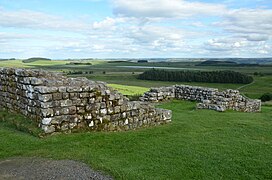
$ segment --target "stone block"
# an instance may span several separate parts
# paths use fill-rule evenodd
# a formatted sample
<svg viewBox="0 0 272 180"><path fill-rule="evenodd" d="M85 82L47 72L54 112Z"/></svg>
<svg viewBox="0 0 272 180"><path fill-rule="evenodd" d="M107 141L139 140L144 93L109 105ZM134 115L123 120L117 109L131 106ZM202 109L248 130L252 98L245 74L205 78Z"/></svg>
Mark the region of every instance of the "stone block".
<svg viewBox="0 0 272 180"><path fill-rule="evenodd" d="M67 88L68 87L62 86L60 87L58 87L58 92L62 93L66 93L67 91L66 92Z"/></svg>
<svg viewBox="0 0 272 180"><path fill-rule="evenodd" d="M42 86L38 86L34 88L34 90L42 94L45 94L54 93L58 91L58 88L56 87L50 87Z"/></svg>
<svg viewBox="0 0 272 180"><path fill-rule="evenodd" d="M73 100L74 99L78 99L78 93L69 93L69 98Z"/></svg>
<svg viewBox="0 0 272 180"><path fill-rule="evenodd" d="M114 113L116 114L121 112L121 107L119 106L115 106L114 109Z"/></svg>
<svg viewBox="0 0 272 180"><path fill-rule="evenodd" d="M51 102L41 102L36 104L38 105L42 108L52 108L53 107L53 103Z"/></svg>
<svg viewBox="0 0 272 180"><path fill-rule="evenodd" d="M46 109L41 109L41 116L44 117L51 117L55 114L54 113L53 109L48 109L50 108Z"/></svg>
<svg viewBox="0 0 272 180"><path fill-rule="evenodd" d="M82 92L82 88L81 87L73 86L68 86L67 88L67 92L71 93L76 92Z"/></svg>
<svg viewBox="0 0 272 180"><path fill-rule="evenodd" d="M84 114L85 112L85 107L77 107L77 113L80 114Z"/></svg>
<svg viewBox="0 0 272 180"><path fill-rule="evenodd" d="M66 100L61 100L60 102L60 106L63 107L72 106L72 100L68 100L70 99Z"/></svg>
<svg viewBox="0 0 272 180"><path fill-rule="evenodd" d="M43 118L41 122L42 122L43 125L50 125L51 124L52 118Z"/></svg>
<svg viewBox="0 0 272 180"><path fill-rule="evenodd" d="M55 130L56 130L54 125L42 125L42 130L47 134L49 134L55 132Z"/></svg>
<svg viewBox="0 0 272 180"><path fill-rule="evenodd" d="M53 93L52 96L53 96L53 100L61 100L62 98L62 93Z"/></svg>
<svg viewBox="0 0 272 180"><path fill-rule="evenodd" d="M52 97L53 99L52 94L38 94L38 100L43 102L47 102L52 101Z"/></svg>
<svg viewBox="0 0 272 180"><path fill-rule="evenodd" d="M100 114L101 116L105 116L107 113L107 109L100 109Z"/></svg>
<svg viewBox="0 0 272 180"><path fill-rule="evenodd" d="M37 86L38 85L43 85L44 82L43 79L37 78L35 77L31 77L30 80L30 84L33 85Z"/></svg>
<svg viewBox="0 0 272 180"><path fill-rule="evenodd" d="M65 99L69 99L69 93L63 92L62 95L62 99L67 100Z"/></svg>

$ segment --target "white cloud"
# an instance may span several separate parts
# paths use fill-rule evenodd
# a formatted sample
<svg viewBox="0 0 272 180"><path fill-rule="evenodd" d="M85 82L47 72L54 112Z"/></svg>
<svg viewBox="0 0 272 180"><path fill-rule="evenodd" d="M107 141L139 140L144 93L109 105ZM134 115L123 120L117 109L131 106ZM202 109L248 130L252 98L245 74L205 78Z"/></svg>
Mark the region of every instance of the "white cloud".
<svg viewBox="0 0 272 180"><path fill-rule="evenodd" d="M6 10L2 8L0 8L0 26L3 27L23 28L40 29L62 30L69 31L80 31L85 30L85 31L91 28L87 23L82 22L75 20L67 20L62 17L54 15L50 15L45 13L27 10L9 11Z"/></svg>
<svg viewBox="0 0 272 180"><path fill-rule="evenodd" d="M14 33L0 32L0 43L6 43L12 41L24 40L25 39L33 37L31 36L33 35L22 34Z"/></svg>
<svg viewBox="0 0 272 180"><path fill-rule="evenodd" d="M117 25L121 23L128 23L128 21L133 21L133 19L131 18L125 18L117 17L113 18L109 17L106 17L105 19L101 21L97 21L93 23L93 29L98 30L109 30L107 31L115 30Z"/></svg>
<svg viewBox="0 0 272 180"><path fill-rule="evenodd" d="M118 15L130 17L153 18L186 18L197 15L216 15L218 16L223 14L226 10L225 6L218 4L207 3L197 2L193 2L185 0L112 0L115 14Z"/></svg>
<svg viewBox="0 0 272 180"><path fill-rule="evenodd" d="M272 10L270 9L239 9L235 10L229 10L227 14L224 17L223 21L220 22L215 24L216 25L222 27L226 30L233 33L250 34L255 34L251 36L253 36L257 37L259 33L259 35L267 35L271 36L272 34ZM263 37L259 39L263 40L265 38ZM257 39L259 38L254 38Z"/></svg>
<svg viewBox="0 0 272 180"><path fill-rule="evenodd" d="M267 41L269 38L269 36L265 34L250 34L245 36L248 41Z"/></svg>
<svg viewBox="0 0 272 180"><path fill-rule="evenodd" d="M248 38L236 37L224 37L226 38L211 39L204 43L203 47L202 48L209 52L213 54L222 54L226 56L235 56L254 57L262 55L267 55L272 53L271 46L267 42L263 41L250 41L246 39Z"/></svg>
<svg viewBox="0 0 272 180"><path fill-rule="evenodd" d="M114 15L105 17L101 20L91 21L91 16L86 16L83 18L69 18L36 11L24 10L19 10L13 11L0 8L0 27L5 31L0 34L1 52L10 52L14 51L32 56L39 54L47 54L54 56L58 54L68 58L70 54L76 57L88 56L109 57L115 56L124 57L177 56L205 56L209 55L220 56L245 56L249 54L264 55L269 56L272 52L271 48L272 26L272 9L231 9L217 3L207 3L185 0L111 0L113 7ZM28 35L21 33L8 33L8 31L19 32L23 28L23 32L32 35ZM95 0L81 0L84 1L97 1Z"/></svg>

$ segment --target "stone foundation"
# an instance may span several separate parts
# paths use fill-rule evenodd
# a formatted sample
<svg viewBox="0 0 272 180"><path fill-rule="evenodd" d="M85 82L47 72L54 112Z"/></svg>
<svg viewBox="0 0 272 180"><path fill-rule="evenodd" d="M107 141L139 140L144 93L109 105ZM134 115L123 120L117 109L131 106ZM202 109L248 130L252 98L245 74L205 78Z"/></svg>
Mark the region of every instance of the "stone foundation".
<svg viewBox="0 0 272 180"><path fill-rule="evenodd" d="M85 78L68 78L60 74L51 72L25 69L0 68L0 107L13 111L18 112L34 120L43 130L46 133L63 132L61 131L70 132L77 129L82 129L108 131L114 131L134 129L168 123L171 121L172 111L156 108L148 102L131 101L115 90L109 87L104 82L99 82L91 81Z"/></svg>
<svg viewBox="0 0 272 180"><path fill-rule="evenodd" d="M225 91L220 91L215 88L209 88L193 86L181 85L177 85L169 87L152 88L147 92L140 98L141 101L152 102L158 102L173 99L178 99L194 101L200 102L197 104L197 108L202 109L210 109L218 111L224 111L228 109L245 112L257 112L261 111L261 101L257 100L249 99L240 95L239 91L230 89Z"/></svg>

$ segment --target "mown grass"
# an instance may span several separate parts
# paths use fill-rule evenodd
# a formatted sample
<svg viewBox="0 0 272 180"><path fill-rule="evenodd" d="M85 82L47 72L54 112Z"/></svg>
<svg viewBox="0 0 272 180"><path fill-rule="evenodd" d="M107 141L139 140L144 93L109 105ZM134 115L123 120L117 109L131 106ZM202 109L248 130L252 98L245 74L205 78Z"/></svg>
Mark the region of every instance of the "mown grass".
<svg viewBox="0 0 272 180"><path fill-rule="evenodd" d="M109 173L118 179L272 179L272 107L264 106L261 113L245 113L230 111L223 113L207 110L195 110L195 102L173 101L159 106L173 111L173 120L170 124L156 127L133 131L113 133L108 133L104 132L94 133L95 132L58 135L41 139L37 138L26 133L20 132L3 122L0 123L0 159L15 156L30 156L45 157L57 159L73 159L82 161L97 169L103 170ZM6 119L11 116L3 116L3 112L0 112L0 119Z"/></svg>
<svg viewBox="0 0 272 180"><path fill-rule="evenodd" d="M107 84L117 90L121 93L125 95L135 95L142 94L148 91L150 89L148 88L136 86L131 86L116 84Z"/></svg>

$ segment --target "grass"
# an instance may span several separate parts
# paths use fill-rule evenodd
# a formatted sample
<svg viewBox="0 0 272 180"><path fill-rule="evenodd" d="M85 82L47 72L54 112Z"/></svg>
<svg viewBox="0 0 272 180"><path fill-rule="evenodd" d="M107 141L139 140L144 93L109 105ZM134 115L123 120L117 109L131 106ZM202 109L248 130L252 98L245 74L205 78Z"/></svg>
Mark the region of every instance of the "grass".
<svg viewBox="0 0 272 180"><path fill-rule="evenodd" d="M25 68L33 68L33 67L37 68L45 66L49 66L64 65L68 62L66 61L55 61L39 60L34 62L28 63L23 63L22 60L14 60L10 61L1 61L0 63L0 67L8 67Z"/></svg>
<svg viewBox="0 0 272 180"><path fill-rule="evenodd" d="M0 159L16 156L33 156L60 159L71 159L83 161L96 169L106 171L118 179L272 179L272 110L271 101L262 107L262 113L243 113L231 111L223 113L207 110L195 110L195 102L173 101L159 106L173 111L172 124L134 131L115 133L102 132L98 133L89 132L70 134L65 134L43 138L38 138L29 134L30 133L35 135L39 132L27 118L0 111ZM127 95L140 95L151 87L169 86L176 84L184 84L219 88L220 90L229 88L235 89L243 85L237 84L193 83L149 81L138 80L136 76L144 70L142 69L119 68L116 66L150 66L195 68L195 63L180 62L176 63L149 63L139 64L130 62L114 63L108 63L104 61L91 61L92 66L81 66L65 65L70 61L40 61L24 64L21 60L0 62L0 66L16 67L39 68L56 71L68 71L72 70L93 71L94 75L88 75L89 79L105 81L111 86ZM272 75L254 76L256 82L239 90L250 98L259 98L263 93L271 92ZM254 72L271 73L271 67L230 67L235 71L251 74ZM205 70L227 70L229 67L196 67Z"/></svg>
<svg viewBox="0 0 272 180"><path fill-rule="evenodd" d="M268 76L255 76L254 78L255 82L251 85L241 89L239 90L247 96L251 97L252 98L259 98L265 93L272 92L272 76L270 75Z"/></svg>
<svg viewBox="0 0 272 180"><path fill-rule="evenodd" d="M46 61L38 61L30 63L24 63L20 60L15 60L13 61L0 61L0 67L13 67L40 68L52 71L62 71L66 72L73 71L78 71L89 72L91 71L95 74L89 75L79 75L82 76L86 76L90 79L95 80L104 81L115 86L120 91L129 95L135 91L143 92L143 88L157 87L164 86L169 86L177 84L185 84L189 85L219 88L220 90L229 89L236 89L244 85L242 84L230 84L208 83L184 82L173 82L151 81L146 81L137 79L137 74L141 73L147 69L136 68L122 68L118 66L146 66L173 67L191 69L199 68L205 71L218 70L232 70L252 75L255 72L266 74L265 76L254 76L255 81L256 82L239 90L246 96L252 98L259 98L263 93L271 92L272 88L272 76L271 74L272 70L272 66L262 67L258 66L242 67L209 66L195 66L199 62L157 62L145 63L125 62L109 63L106 61L101 60L81 61L84 62L89 62L93 65L66 65L71 61L62 61L58 60ZM127 88L123 86L138 86L138 88L134 87L129 87Z"/></svg>
<svg viewBox="0 0 272 180"><path fill-rule="evenodd" d="M171 102L159 105L159 106L173 111L173 120L171 124L141 130L116 133L88 133L66 134L49 137L40 139L23 132L20 132L10 126L2 120L10 117L0 112L0 139L1 143L0 150L0 159L15 156L30 156L45 157L57 159L73 159L82 161L97 169L103 170L109 173L118 179L272 179L272 106L263 106L262 113L243 113L231 111L223 113L207 110L195 110L195 102L175 101Z"/></svg>
<svg viewBox="0 0 272 180"><path fill-rule="evenodd" d="M100 81L104 81L110 84L116 84L132 86L146 87L147 88L153 87L170 86L178 84L183 84L197 86L212 87L221 89L225 89L230 88L235 89L243 85L244 84L229 84L211 83L207 83L187 82L173 82L159 81L155 81L143 80L137 79L137 75L119 74L111 74L109 75L94 75L88 76L89 79L94 80Z"/></svg>
<svg viewBox="0 0 272 180"><path fill-rule="evenodd" d="M121 93L125 95L135 95L142 94L148 91L150 89L148 88L136 86L131 86L116 84L109 84L109 86L110 86L117 90Z"/></svg>
<svg viewBox="0 0 272 180"><path fill-rule="evenodd" d="M120 85L120 89L117 88L117 90L121 90L125 89L127 90L122 92L126 93L129 91L133 92L135 88L144 90L144 88L157 87L166 86L170 86L178 84L183 84L195 86L199 86L217 88L220 90L231 89L236 89L240 87L240 86L244 86L244 84L229 84L211 83L183 82L173 82L157 81L153 81L141 80L137 79L137 75L126 74L112 74L108 75L96 75L88 76L88 78L93 80L104 81L110 84L115 84L116 87ZM240 92L250 98L260 98L264 93L271 92L272 90L272 78L271 74L266 76L254 76L254 83L239 90Z"/></svg>

